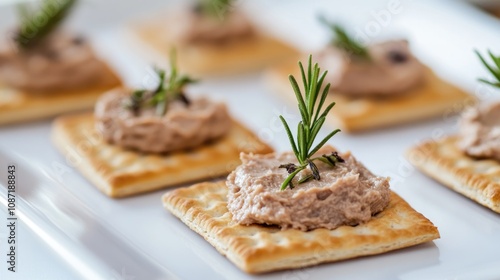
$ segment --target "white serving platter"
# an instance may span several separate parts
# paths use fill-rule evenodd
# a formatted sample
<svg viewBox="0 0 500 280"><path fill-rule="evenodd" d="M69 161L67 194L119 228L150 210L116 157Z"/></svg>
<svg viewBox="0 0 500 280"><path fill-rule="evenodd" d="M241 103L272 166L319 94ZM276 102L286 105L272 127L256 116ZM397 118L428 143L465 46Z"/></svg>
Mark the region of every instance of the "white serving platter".
<svg viewBox="0 0 500 280"><path fill-rule="evenodd" d="M66 272L68 266L85 279L364 279L500 279L500 215L495 213L448 189L417 171L404 159L403 154L411 146L423 140L454 132L457 118L444 116L433 121L353 135L341 133L329 142L342 150L350 150L375 173L392 177L392 188L440 229L440 240L384 254L306 268L254 276L243 273L198 235L162 208L160 198L165 190L125 199L111 199L99 192L53 146L50 139L50 120L0 128L0 202L5 205L6 185L4 173L7 164L16 164L18 176L18 217L64 260L55 266ZM392 1L354 1L348 4L337 1L315 1L312 5L302 1L256 1L244 4L272 32L304 50L313 50L328 41L327 33L313 20L319 11L353 26L353 30L368 30L378 23L381 30L372 39L403 34L409 39L417 55L441 76L480 96L484 102L500 97L500 93L477 84L476 77L487 75L472 52L472 48L500 50L499 22L461 2L447 1L399 1L401 9L386 25L376 19ZM247 75L206 80L193 88L193 95L206 94L229 103L231 114L280 151L288 150L288 142L278 118L281 114L294 122L298 119L297 108L273 94L259 73ZM130 85L142 85L149 74L150 64L158 57L131 37L124 26L111 26L103 30L91 30L97 49L127 80ZM40 254L22 247L23 254ZM61 280L70 277L62 273ZM2 266L0 276L6 275ZM165 63L159 59L156 64Z"/></svg>

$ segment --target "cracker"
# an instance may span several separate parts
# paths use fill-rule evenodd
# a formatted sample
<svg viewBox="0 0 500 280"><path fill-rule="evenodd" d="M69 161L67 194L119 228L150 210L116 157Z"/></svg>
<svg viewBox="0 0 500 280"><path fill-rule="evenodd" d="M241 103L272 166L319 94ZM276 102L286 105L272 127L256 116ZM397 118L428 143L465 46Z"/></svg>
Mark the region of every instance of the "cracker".
<svg viewBox="0 0 500 280"><path fill-rule="evenodd" d="M29 93L9 88L0 84L0 125L30 121L52 117L65 113L83 110L92 108L100 95L105 92L121 84L119 78L105 64L106 70L103 76L107 76L105 80L109 80L109 83L92 86L79 90L69 90L47 93Z"/></svg>
<svg viewBox="0 0 500 280"><path fill-rule="evenodd" d="M457 136L451 136L435 141L429 141L414 147L408 151L407 156L410 162L423 172L429 176L455 191L500 214L500 163L494 160L489 160L485 159L481 160L472 158L463 153L456 145L458 138Z"/></svg>
<svg viewBox="0 0 500 280"><path fill-rule="evenodd" d="M457 111L456 108L462 108L475 102L474 98L458 88L442 80L433 73L431 69L426 67L425 74L425 84L413 89L401 96L393 98L350 98L331 91L326 100L327 103L336 102L336 106L332 109L327 120L344 131L353 132L403 124L445 115ZM295 96L287 76L291 74L300 80L300 72L295 60L268 71L267 78L274 90L291 101L296 102Z"/></svg>
<svg viewBox="0 0 500 280"><path fill-rule="evenodd" d="M262 142L253 134L235 121L227 135L210 143L188 151L175 152L164 155L142 153L124 149L118 146L107 144L95 128L93 114L85 113L76 115L60 117L54 121L52 135L55 145L71 164L81 171L85 177L103 192L112 197L123 197L199 180L216 178L227 174L240 164L239 156L240 152L269 153L273 151L269 146Z"/></svg>
<svg viewBox="0 0 500 280"><path fill-rule="evenodd" d="M226 206L227 187L223 181L215 183L201 183L188 188L177 189L166 193L162 198L165 208L178 217L193 230L201 235L221 253L241 269L250 273L260 273L283 269L304 267L326 262L330 262L363 256L378 254L430 241L439 238L439 233L436 227L426 218L417 212L395 193L391 194L390 204L386 209L375 216L369 222L355 227L343 226L334 230L320 229L304 232L297 230L281 230L276 227L254 225L248 226L239 225L232 221L232 217Z"/></svg>
<svg viewBox="0 0 500 280"><path fill-rule="evenodd" d="M242 40L235 40L223 44L211 45L178 45L166 36L158 35L169 33L168 28L169 24L161 23L157 19L149 24L145 24L135 29L136 35L148 44L159 53L168 57L170 50L174 47L176 48L178 68L184 72L196 76L213 76L244 73L259 70L269 65L297 55L297 51L284 43L281 42L262 33L256 32L256 35Z"/></svg>

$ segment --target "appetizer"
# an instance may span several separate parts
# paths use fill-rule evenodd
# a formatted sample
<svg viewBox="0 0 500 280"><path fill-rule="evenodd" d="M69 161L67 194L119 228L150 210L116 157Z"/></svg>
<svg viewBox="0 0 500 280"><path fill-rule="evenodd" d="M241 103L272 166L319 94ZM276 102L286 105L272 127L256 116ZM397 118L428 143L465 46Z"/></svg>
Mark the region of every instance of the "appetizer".
<svg viewBox="0 0 500 280"><path fill-rule="evenodd" d="M239 8L234 6L234 0L197 0L189 5L183 5L169 14L163 14L156 19L144 24L137 29L137 35L150 45L161 53L173 47L179 50L179 65L188 72L199 76L232 74L255 71L280 60L297 55L295 50L283 43L267 35L263 31L258 29Z"/></svg>
<svg viewBox="0 0 500 280"><path fill-rule="evenodd" d="M102 92L110 89L120 84L119 80L109 67L96 56L88 40L81 36L68 33L57 29L77 0L44 0L38 10L32 11L25 5L20 6L20 17L21 23L17 29L0 48L0 124L19 122L49 117L72 111L92 108L97 98Z"/></svg>
<svg viewBox="0 0 500 280"><path fill-rule="evenodd" d="M374 175L349 152L342 153L330 146L324 146L339 130L332 131L319 143L313 144L334 103L325 103L330 84L321 89L327 73L320 74L318 64L312 66L310 56L307 73L299 62L303 82L303 94L294 77L289 77L297 99L302 120L298 123L296 140L285 119L280 116L290 141L292 152L276 153L260 155L242 153L240 157L242 162L228 177L225 182L211 183L201 183L188 188L179 189L166 193L162 199L165 207L208 241L222 254L244 271L251 273L259 273L282 269L303 267L316 264L381 253L433 240L440 237L438 230L430 221L410 207L403 199L389 190L389 179Z"/></svg>
<svg viewBox="0 0 500 280"><path fill-rule="evenodd" d="M335 100L341 107L331 114L328 119L345 131L353 132L406 123L439 116L452 108L455 103L473 99L461 90L437 77L431 70L420 62L410 51L408 42L404 40L387 41L366 46L362 45L349 35L341 26L328 22L322 17L321 21L329 27L334 35L334 40L316 55L322 63L328 66L331 71L325 76L325 81L331 83L330 93L327 97L327 101ZM276 91L290 99L294 98L288 91L287 73L293 72L293 65L290 61L269 71L268 76L269 81Z"/></svg>
<svg viewBox="0 0 500 280"><path fill-rule="evenodd" d="M53 140L61 152L93 183L103 192L112 197L123 197L198 180L215 178L228 174L239 161L239 152L254 153L268 153L273 150L239 123L231 119L225 105L205 98L189 98L185 92L185 86L194 81L186 75L179 75L175 63L175 59L171 59L172 65L168 76L164 70L157 70L159 83L155 89L149 90L145 89L135 90L124 88L118 88L105 93L97 102L94 114L90 113L60 117L55 120L53 127Z"/></svg>
<svg viewBox="0 0 500 280"><path fill-rule="evenodd" d="M500 214L500 186L499 182L500 174L500 102L495 102L491 104L480 104L471 107L464 111L461 117L458 134L440 139L429 141L412 148L408 153L408 157L413 164L423 172L457 192ZM477 52L481 61L493 75L497 81L493 82L481 79L479 80L496 87L500 87L500 56L496 56L489 52L494 65L489 65L487 61Z"/></svg>

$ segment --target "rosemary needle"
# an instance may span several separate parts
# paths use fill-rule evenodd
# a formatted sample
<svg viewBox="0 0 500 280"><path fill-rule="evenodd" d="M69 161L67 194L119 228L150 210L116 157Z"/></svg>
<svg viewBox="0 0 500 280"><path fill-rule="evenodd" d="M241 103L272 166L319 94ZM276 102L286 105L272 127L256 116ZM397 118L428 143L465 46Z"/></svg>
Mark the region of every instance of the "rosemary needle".
<svg viewBox="0 0 500 280"><path fill-rule="evenodd" d="M479 81L496 87L500 87L500 56L495 56L492 52L488 50L488 54L494 64L492 65L488 64L486 61L476 49L475 52L481 61L482 63L494 77L497 81L489 81L485 79L480 78Z"/></svg>
<svg viewBox="0 0 500 280"><path fill-rule="evenodd" d="M337 24L328 21L324 16L320 16L319 21L325 25L330 28L334 36L332 41L332 45L333 45L349 54L364 60L370 60L369 52L362 44L358 42L347 33L343 27Z"/></svg>
<svg viewBox="0 0 500 280"><path fill-rule="evenodd" d="M38 10L32 11L24 4L20 4L18 7L18 13L21 20L18 32L15 34L14 39L18 46L25 49L33 46L41 39L47 35L57 27L63 20L76 2L76 0L44 0Z"/></svg>
<svg viewBox="0 0 500 280"><path fill-rule="evenodd" d="M126 107L130 109L137 115L140 109L145 106L150 106L155 107L156 115L162 116L166 113L169 103L175 100L180 100L189 106L190 102L184 93L184 87L189 84L196 82L197 81L185 75L180 75L177 68L175 51L172 51L170 57L170 71L168 75L165 70L159 69L155 69L159 82L157 87L153 91L139 90L135 90L126 104Z"/></svg>
<svg viewBox="0 0 500 280"><path fill-rule="evenodd" d="M296 80L293 75L289 76L290 82L294 91L297 101L302 120L298 123L296 140L294 138L289 126L285 119L280 114L280 118L285 129L293 151L300 165L296 165L291 163L280 165L280 168L286 168L289 175L284 181L281 186L281 190L285 190L288 186L293 188L292 179L301 171L309 167L313 174L298 182L302 183L310 179L320 180L320 176L319 171L314 161L319 160L324 162L334 167L336 162L344 162L336 153L315 158L311 158L324 144L340 130L336 129L328 134L326 137L313 147L314 142L317 135L325 121L327 115L336 103L331 103L322 111L330 86L328 83L322 90L323 82L326 76L327 70L320 75L320 69L317 63L312 66L312 57L310 54L306 72L301 62L299 62L303 84L304 93L302 93Z"/></svg>
<svg viewBox="0 0 500 280"><path fill-rule="evenodd" d="M198 0L195 7L195 11L202 14L212 17L217 17L221 19L222 19L226 16L230 9L232 4L233 4L234 0Z"/></svg>

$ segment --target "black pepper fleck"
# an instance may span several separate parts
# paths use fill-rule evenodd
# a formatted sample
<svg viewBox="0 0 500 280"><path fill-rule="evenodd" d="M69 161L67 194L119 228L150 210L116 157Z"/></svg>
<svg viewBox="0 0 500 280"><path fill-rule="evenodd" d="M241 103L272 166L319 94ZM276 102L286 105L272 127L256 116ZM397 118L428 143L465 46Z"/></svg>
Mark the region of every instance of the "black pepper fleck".
<svg viewBox="0 0 500 280"><path fill-rule="evenodd" d="M186 96L184 93L182 93L179 95L179 99L187 106L188 106L192 103L191 102Z"/></svg>
<svg viewBox="0 0 500 280"><path fill-rule="evenodd" d="M394 63L403 63L407 61L408 59L407 55L399 51L395 50L390 50L388 54L388 58Z"/></svg>

